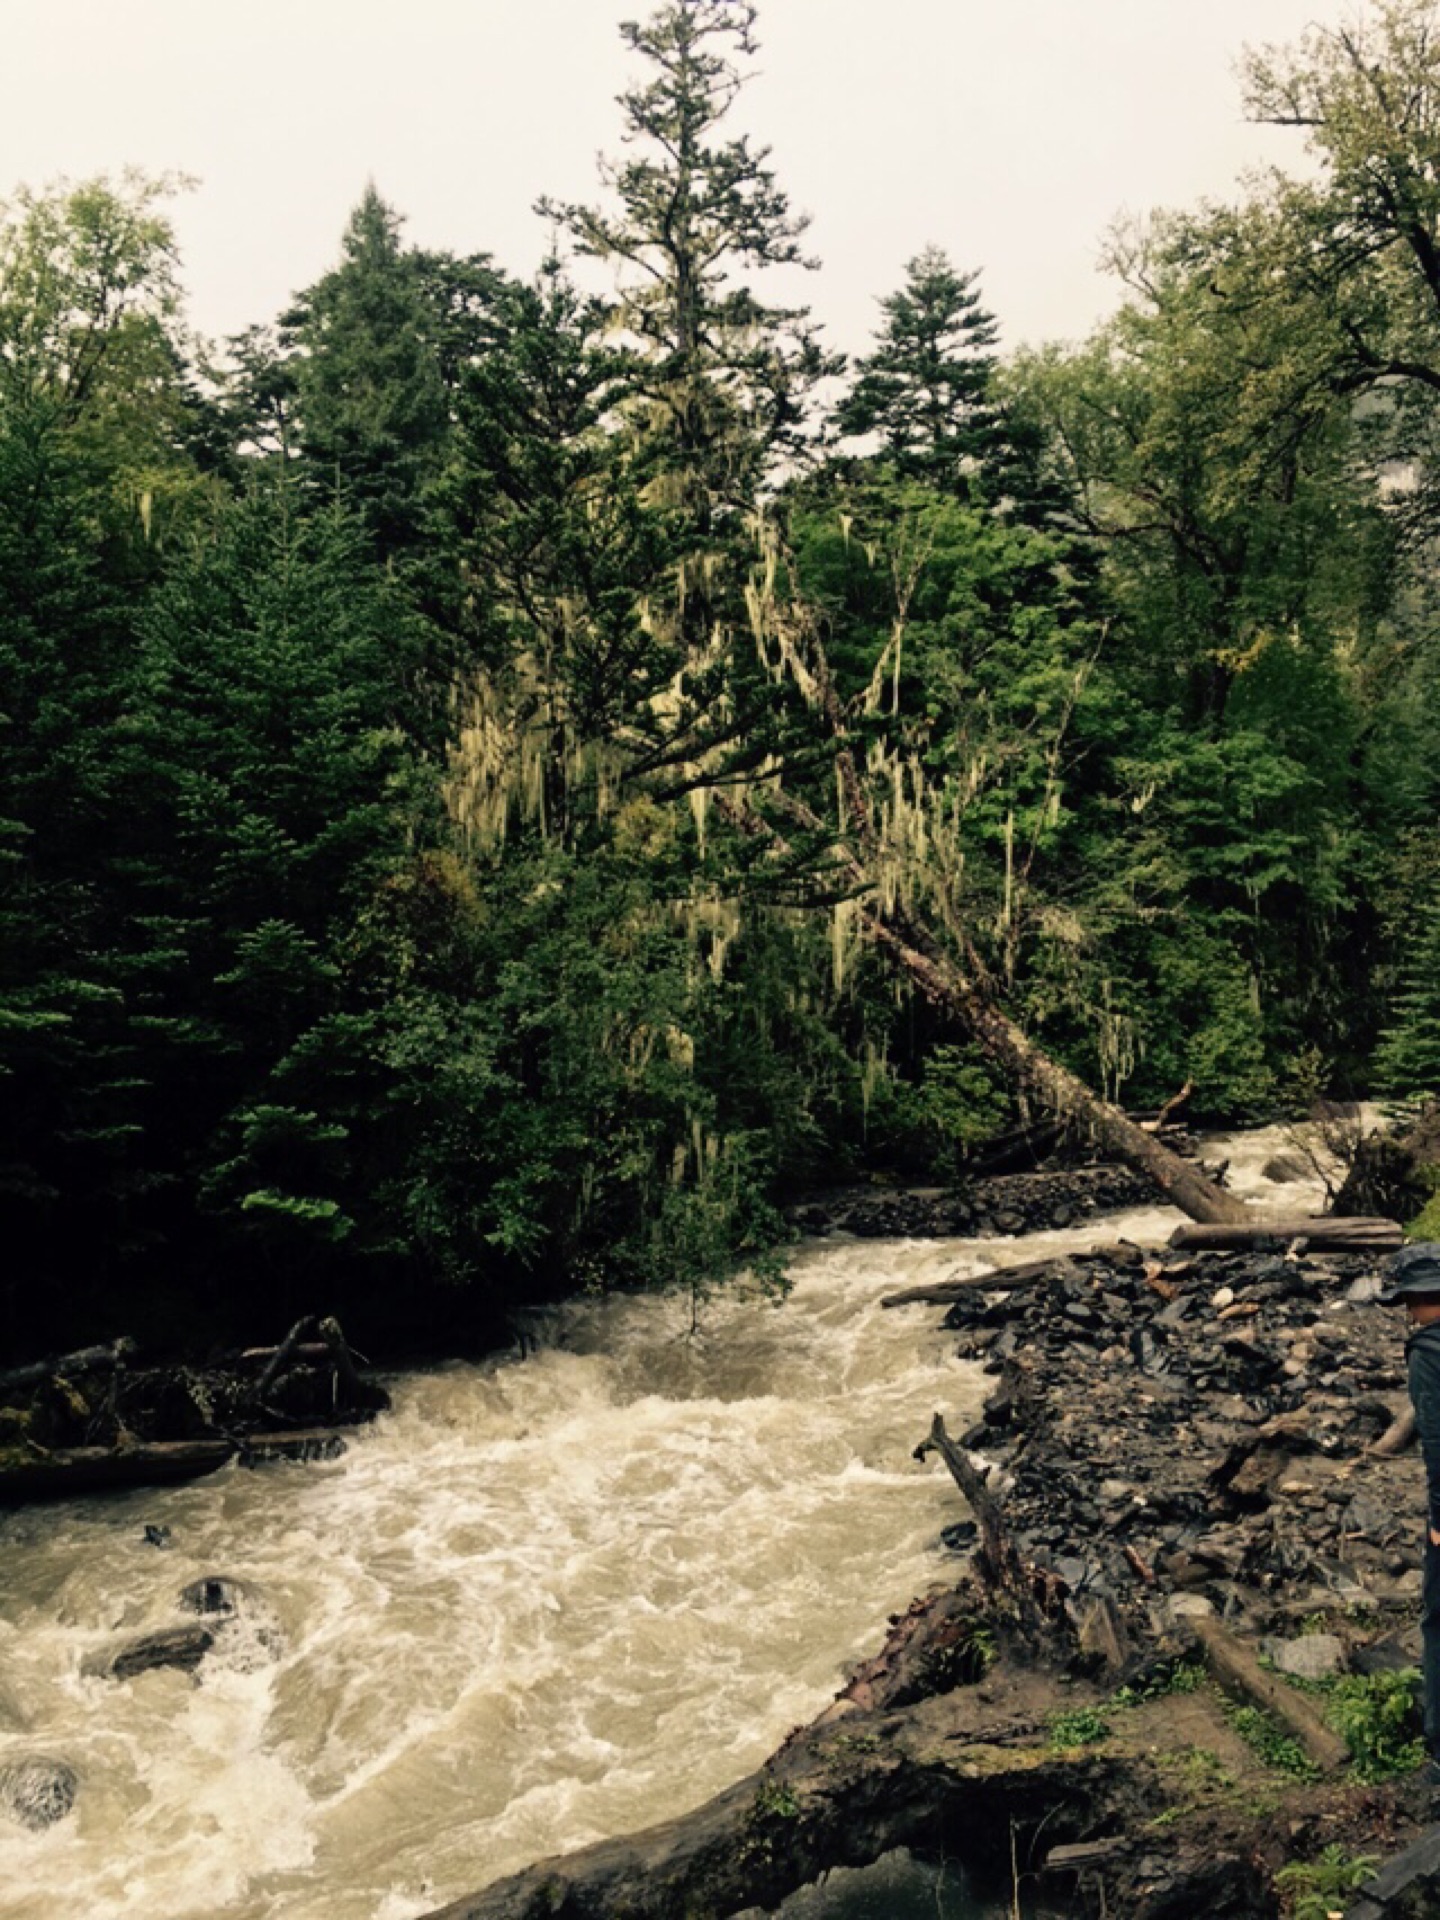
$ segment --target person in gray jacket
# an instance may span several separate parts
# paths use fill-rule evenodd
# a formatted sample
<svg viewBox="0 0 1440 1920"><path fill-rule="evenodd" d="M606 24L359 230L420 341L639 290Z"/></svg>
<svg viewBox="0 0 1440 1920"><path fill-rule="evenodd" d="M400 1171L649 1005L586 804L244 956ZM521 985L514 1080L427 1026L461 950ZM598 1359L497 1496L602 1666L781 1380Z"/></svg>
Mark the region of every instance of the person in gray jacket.
<svg viewBox="0 0 1440 1920"><path fill-rule="evenodd" d="M1401 1250L1391 1262L1388 1285L1379 1297L1383 1303L1403 1302L1410 1324L1406 1345L1408 1382L1424 1464L1427 1486L1427 1524L1422 1605L1422 1661L1425 1734L1431 1791L1440 1793L1440 1243L1417 1242Z"/></svg>

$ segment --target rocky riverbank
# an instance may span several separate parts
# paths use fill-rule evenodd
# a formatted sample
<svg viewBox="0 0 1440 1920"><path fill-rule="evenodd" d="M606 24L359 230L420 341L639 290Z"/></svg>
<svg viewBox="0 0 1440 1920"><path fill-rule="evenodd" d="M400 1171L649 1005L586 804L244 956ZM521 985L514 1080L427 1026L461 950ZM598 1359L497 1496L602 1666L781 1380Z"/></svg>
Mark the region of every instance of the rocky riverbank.
<svg viewBox="0 0 1440 1920"><path fill-rule="evenodd" d="M1379 1307L1376 1268L1368 1258L1222 1253L1174 1257L1121 1248L1063 1259L1023 1288L977 1290L949 1307L944 1328L959 1332L958 1355L979 1360L997 1381L982 1420L962 1437L990 1458L1017 1546L1030 1562L1053 1572L1072 1594L1106 1595L1157 1632L1182 1615L1206 1609L1257 1625L1350 1609L1404 1609L1419 1600L1422 1549L1418 1471L1413 1454L1387 1458L1372 1449L1406 1407L1402 1313Z"/></svg>
<svg viewBox="0 0 1440 1920"><path fill-rule="evenodd" d="M975 1179L954 1187L852 1186L809 1197L791 1210L789 1218L797 1231L810 1236L842 1231L860 1238L961 1238L1015 1235L1042 1230L1064 1230L1108 1212L1154 1204L1155 1188L1148 1177L1125 1167L1104 1164L1052 1168Z"/></svg>

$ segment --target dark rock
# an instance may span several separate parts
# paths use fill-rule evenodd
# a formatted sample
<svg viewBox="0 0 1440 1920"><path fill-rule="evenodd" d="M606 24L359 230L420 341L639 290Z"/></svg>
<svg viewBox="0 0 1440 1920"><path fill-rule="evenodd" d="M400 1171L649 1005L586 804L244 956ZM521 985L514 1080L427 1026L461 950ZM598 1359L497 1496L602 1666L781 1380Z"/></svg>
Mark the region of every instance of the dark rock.
<svg viewBox="0 0 1440 1920"><path fill-rule="evenodd" d="M66 1817L73 1807L78 1787L78 1774L66 1761L46 1756L33 1755L9 1758L0 1762L0 1810L17 1823L33 1831L42 1831Z"/></svg>
<svg viewBox="0 0 1440 1920"><path fill-rule="evenodd" d="M943 1529L940 1536L943 1544L947 1550L957 1553L970 1553L974 1548L978 1539L978 1527L973 1518L952 1523Z"/></svg>
<svg viewBox="0 0 1440 1920"><path fill-rule="evenodd" d="M1387 1540L1400 1531L1405 1520L1370 1493L1361 1490L1352 1497L1344 1511L1344 1527L1347 1532L1366 1535L1381 1541Z"/></svg>
<svg viewBox="0 0 1440 1920"><path fill-rule="evenodd" d="M83 1671L122 1680L159 1668L173 1668L193 1673L215 1642L213 1632L203 1627L196 1626L161 1630L146 1634L85 1661Z"/></svg>
<svg viewBox="0 0 1440 1920"><path fill-rule="evenodd" d="M1140 1328L1131 1333L1129 1344L1136 1366L1148 1375L1157 1376L1167 1371L1168 1363L1164 1349L1149 1329Z"/></svg>
<svg viewBox="0 0 1440 1920"><path fill-rule="evenodd" d="M184 1588L179 1597L179 1605L184 1611L200 1615L215 1615L230 1616L236 1613L242 1605L245 1591L240 1583L221 1577L211 1576L191 1583Z"/></svg>
<svg viewBox="0 0 1440 1920"><path fill-rule="evenodd" d="M1356 1649L1351 1657L1351 1664L1358 1673L1365 1675L1398 1671L1418 1667L1421 1656L1420 1631L1417 1624L1397 1631L1367 1646Z"/></svg>
<svg viewBox="0 0 1440 1920"><path fill-rule="evenodd" d="M171 1545L171 1531L168 1526L151 1524L147 1524L144 1530L143 1537L145 1543L160 1549L168 1549Z"/></svg>

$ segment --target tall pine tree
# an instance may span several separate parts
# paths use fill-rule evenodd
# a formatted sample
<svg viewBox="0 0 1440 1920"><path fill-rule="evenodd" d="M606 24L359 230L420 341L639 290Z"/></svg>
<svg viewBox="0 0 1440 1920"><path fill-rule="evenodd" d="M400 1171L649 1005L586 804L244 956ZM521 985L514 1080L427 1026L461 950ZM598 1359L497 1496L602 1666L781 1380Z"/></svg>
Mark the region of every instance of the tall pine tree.
<svg viewBox="0 0 1440 1920"><path fill-rule="evenodd" d="M981 305L976 274L959 274L943 251L931 245L907 263L905 286L881 300L884 319L874 350L858 362L858 377L836 414L841 431L851 437L877 436L888 460L902 477L925 481L953 494L966 492L966 479L998 449L1001 428L991 392L998 328L991 314Z"/></svg>

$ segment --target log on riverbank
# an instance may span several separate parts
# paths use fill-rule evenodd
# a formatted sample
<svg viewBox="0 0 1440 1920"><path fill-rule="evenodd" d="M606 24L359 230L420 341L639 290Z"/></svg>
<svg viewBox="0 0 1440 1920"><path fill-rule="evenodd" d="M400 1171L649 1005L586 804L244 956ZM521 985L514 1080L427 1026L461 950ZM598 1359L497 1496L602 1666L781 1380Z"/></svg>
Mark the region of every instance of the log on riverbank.
<svg viewBox="0 0 1440 1920"><path fill-rule="evenodd" d="M1269 1216L1257 1213L1247 1222L1202 1223L1192 1222L1176 1227L1167 1244L1179 1250L1255 1250L1280 1249L1300 1240L1308 1251L1382 1254L1399 1250L1405 1237L1399 1222L1378 1216L1343 1217Z"/></svg>
<svg viewBox="0 0 1440 1920"><path fill-rule="evenodd" d="M1011 1291L1036 1284L1065 1271L1079 1273L1086 1261L1103 1262L1119 1266L1141 1263L1144 1251L1127 1243L1119 1243L994 1269L975 1274L953 1275L945 1281L916 1286L882 1296L880 1306L887 1309L910 1304L950 1304L981 1291Z"/></svg>
<svg viewBox="0 0 1440 1920"><path fill-rule="evenodd" d="M115 1489L176 1484L210 1475L238 1457L247 1466L282 1460L309 1461L335 1458L346 1449L345 1435L337 1429L308 1429L299 1431L255 1434L232 1439L221 1438L133 1445L126 1447L86 1447L39 1452L18 1459L12 1450L0 1456L0 1507L64 1498Z"/></svg>
<svg viewBox="0 0 1440 1920"><path fill-rule="evenodd" d="M154 1486L181 1482L213 1473L233 1458L238 1448L232 1441L218 1439L137 1445L128 1448L82 1447L35 1454L26 1460L9 1455L0 1464L0 1505L59 1498L120 1487Z"/></svg>
<svg viewBox="0 0 1440 1920"><path fill-rule="evenodd" d="M162 1484L210 1474L237 1456L246 1465L268 1460L329 1458L345 1449L341 1429L364 1423L390 1404L385 1388L359 1371L337 1320L307 1316L277 1348L233 1356L204 1367L175 1363L139 1365L131 1341L27 1364L0 1376L0 1506L111 1489ZM255 1360L266 1362L257 1379Z"/></svg>
<svg viewBox="0 0 1440 1920"><path fill-rule="evenodd" d="M138 1352L136 1343L126 1337L112 1343L99 1345L44 1359L0 1372L0 1406L12 1404L16 1395L30 1393L50 1380L58 1378L71 1379L95 1372L109 1372L125 1367Z"/></svg>

